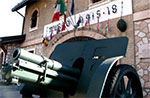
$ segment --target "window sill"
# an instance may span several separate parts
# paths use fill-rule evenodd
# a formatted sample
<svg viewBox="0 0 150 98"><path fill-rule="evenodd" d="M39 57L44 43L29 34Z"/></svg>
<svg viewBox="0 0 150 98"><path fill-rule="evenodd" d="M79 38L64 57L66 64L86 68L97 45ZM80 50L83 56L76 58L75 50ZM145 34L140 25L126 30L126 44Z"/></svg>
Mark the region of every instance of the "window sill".
<svg viewBox="0 0 150 98"><path fill-rule="evenodd" d="M38 29L38 27L33 27L35 28L30 28L29 31L30 32L34 31Z"/></svg>

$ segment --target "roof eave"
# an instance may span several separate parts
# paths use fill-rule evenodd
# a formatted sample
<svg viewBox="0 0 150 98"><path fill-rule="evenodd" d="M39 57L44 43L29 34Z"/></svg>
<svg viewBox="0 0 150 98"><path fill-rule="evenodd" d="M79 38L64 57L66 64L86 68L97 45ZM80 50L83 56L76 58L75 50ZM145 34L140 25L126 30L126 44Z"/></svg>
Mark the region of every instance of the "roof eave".
<svg viewBox="0 0 150 98"><path fill-rule="evenodd" d="M34 2L38 0L24 0L22 1L15 6L11 9L12 11L13 12L18 10L29 4L32 4L30 3Z"/></svg>
<svg viewBox="0 0 150 98"><path fill-rule="evenodd" d="M25 36L27 35L18 35L16 36L1 37L0 39L0 43L3 44L11 43L16 42L21 43L25 40Z"/></svg>

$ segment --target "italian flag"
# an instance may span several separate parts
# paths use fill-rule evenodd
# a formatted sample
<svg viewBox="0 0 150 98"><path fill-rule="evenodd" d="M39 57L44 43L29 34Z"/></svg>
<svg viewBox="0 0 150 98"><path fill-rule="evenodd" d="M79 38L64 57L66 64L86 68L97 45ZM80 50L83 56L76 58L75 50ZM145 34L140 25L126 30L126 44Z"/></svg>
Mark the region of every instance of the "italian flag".
<svg viewBox="0 0 150 98"><path fill-rule="evenodd" d="M53 16L52 21L52 22L60 20L59 19L60 14L64 14L65 11L67 11L67 9L63 1L64 0L57 0L57 4L56 9Z"/></svg>

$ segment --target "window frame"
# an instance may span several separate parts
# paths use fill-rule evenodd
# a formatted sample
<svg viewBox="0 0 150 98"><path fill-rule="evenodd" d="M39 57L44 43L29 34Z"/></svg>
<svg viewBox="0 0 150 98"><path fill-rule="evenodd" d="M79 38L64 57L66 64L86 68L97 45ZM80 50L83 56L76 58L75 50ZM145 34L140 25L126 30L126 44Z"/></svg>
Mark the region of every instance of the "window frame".
<svg viewBox="0 0 150 98"><path fill-rule="evenodd" d="M31 17L30 19L30 23L29 32L31 32L38 29L39 19L39 10L40 9L37 8L33 9L33 10L30 17ZM36 26L35 27L31 27L32 25L32 17L34 13L36 10L37 11L37 15L36 19L37 17L36 22Z"/></svg>
<svg viewBox="0 0 150 98"><path fill-rule="evenodd" d="M98 6L111 2L113 0L103 0L93 3L92 1L94 0L89 0L89 9L96 8Z"/></svg>
<svg viewBox="0 0 150 98"><path fill-rule="evenodd" d="M94 2L94 0L90 0L93 2L91 3L95 3L103 1L104 0L101 0Z"/></svg>
<svg viewBox="0 0 150 98"><path fill-rule="evenodd" d="M32 53L35 53L35 48L31 48L26 50L29 52ZM32 52L32 51L33 51L34 52Z"/></svg>

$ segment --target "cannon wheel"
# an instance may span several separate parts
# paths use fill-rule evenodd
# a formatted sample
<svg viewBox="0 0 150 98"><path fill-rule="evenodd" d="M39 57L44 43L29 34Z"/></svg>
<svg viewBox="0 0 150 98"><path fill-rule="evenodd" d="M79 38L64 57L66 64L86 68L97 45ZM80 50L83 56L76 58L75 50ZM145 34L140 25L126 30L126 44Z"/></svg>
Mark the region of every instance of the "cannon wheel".
<svg viewBox="0 0 150 98"><path fill-rule="evenodd" d="M143 96L141 84L137 73L135 69L132 66L124 64L120 64L122 65L115 66L111 71L109 74L107 79L106 82L103 93L102 97L121 98L136 98L134 97L142 98Z"/></svg>

